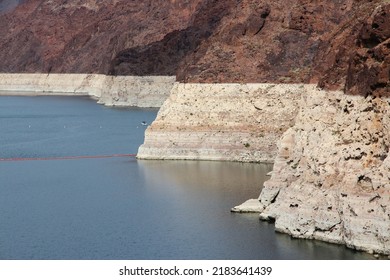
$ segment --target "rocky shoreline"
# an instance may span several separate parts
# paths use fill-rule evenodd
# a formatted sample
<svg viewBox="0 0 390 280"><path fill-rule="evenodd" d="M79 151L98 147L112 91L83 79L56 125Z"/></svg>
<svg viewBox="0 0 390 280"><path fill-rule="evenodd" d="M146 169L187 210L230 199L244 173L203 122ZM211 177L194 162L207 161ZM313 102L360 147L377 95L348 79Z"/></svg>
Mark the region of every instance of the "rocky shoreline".
<svg viewBox="0 0 390 280"><path fill-rule="evenodd" d="M32 74L20 73L16 74L4 73L0 73L0 95L67 95L74 96L87 95L97 100L99 104L110 106L117 106L154 107L160 107L168 97L176 79L174 76L145 76L141 77L135 76L110 76L99 74Z"/></svg>
<svg viewBox="0 0 390 280"><path fill-rule="evenodd" d="M390 98L382 97L345 95L342 91L329 91L321 90L310 84L193 84L175 83L174 77L134 77L79 74L0 74L0 95L87 95L97 99L99 103L111 106L161 107L156 119L146 131L145 142L139 149L138 159L218 160L248 162L274 162L271 179L265 183L260 196L232 209L235 212L259 212L261 219L274 221L276 230L298 238L317 239L372 253L390 255L390 161L388 156L390 135Z"/></svg>
<svg viewBox="0 0 390 280"><path fill-rule="evenodd" d="M287 233L294 237L322 240L328 242L347 245L347 247L372 253L390 255L390 162L389 157L390 99L347 95L339 91L318 91L302 96L300 109L294 126L286 131L279 143L279 148L271 179L265 183L258 200L251 200L231 210L238 212L246 212L253 211L260 212L260 218L275 222L276 231Z"/></svg>
<svg viewBox="0 0 390 280"><path fill-rule="evenodd" d="M273 162L277 151L276 143L287 129L293 125L295 117L298 112L298 103L302 94L315 86L310 85L294 84L224 84L176 83L172 90L171 95L161 108L156 119L146 131L144 144L139 148L138 158L143 159L220 160L246 162Z"/></svg>

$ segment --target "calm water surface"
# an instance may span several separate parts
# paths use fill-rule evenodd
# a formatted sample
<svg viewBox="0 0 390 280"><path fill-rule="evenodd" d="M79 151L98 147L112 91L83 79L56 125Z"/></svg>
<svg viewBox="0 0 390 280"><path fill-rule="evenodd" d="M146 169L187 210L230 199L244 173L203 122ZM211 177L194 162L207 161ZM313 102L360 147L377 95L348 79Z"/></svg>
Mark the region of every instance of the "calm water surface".
<svg viewBox="0 0 390 280"><path fill-rule="evenodd" d="M0 162L0 259L371 259L370 255L349 250L343 247L320 242L292 239L286 235L275 233L273 225L258 220L258 215L245 215L229 213L230 208L252 197L257 197L266 173L272 169L270 165L210 162L176 161L138 161L132 158L95 159ZM151 124L158 110L122 109L106 108L87 98L57 97L2 97L0 99L0 158L21 158L122 154L135 153L143 140L145 127L140 125L143 120Z"/></svg>

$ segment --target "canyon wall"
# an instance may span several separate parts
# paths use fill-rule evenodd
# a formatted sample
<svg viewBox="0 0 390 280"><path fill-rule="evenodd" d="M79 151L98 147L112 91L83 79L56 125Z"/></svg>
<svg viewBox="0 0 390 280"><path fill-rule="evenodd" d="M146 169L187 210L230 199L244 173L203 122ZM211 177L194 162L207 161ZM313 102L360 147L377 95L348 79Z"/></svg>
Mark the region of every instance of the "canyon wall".
<svg viewBox="0 0 390 280"><path fill-rule="evenodd" d="M278 0L274 1L260 0L177 0L173 1L153 0L142 1L112 0L102 1L92 0L62 1L27 0L23 1L5 1L11 3L21 2L16 8L0 15L0 72L17 73L93 73L136 76L177 76L177 81L197 83L317 83L327 89L343 89L352 94L368 94L386 87L388 75L389 55L388 39L389 35L389 4L387 0Z"/></svg>
<svg viewBox="0 0 390 280"><path fill-rule="evenodd" d="M69 95L73 96L86 95L98 100L98 103L110 106L126 106L149 107L160 107L168 97L175 81L175 77L169 76L144 77L118 76L115 77L98 74L3 74L0 74L0 95Z"/></svg>
<svg viewBox="0 0 390 280"><path fill-rule="evenodd" d="M139 148L138 159L180 159L203 160L223 160L247 162L272 162L276 154L276 143L287 129L293 125L301 95L313 86L296 85L254 84L190 84L176 83L169 98L161 108L156 119L146 131L144 144Z"/></svg>
<svg viewBox="0 0 390 280"><path fill-rule="evenodd" d="M284 134L279 144L279 151L275 161L271 179L265 183L259 199L262 219L275 221L276 230L300 238L317 239L347 245L348 247L373 253L390 254L390 159L389 154L390 122L390 99L370 97L348 96L340 92L329 92L317 91L302 96L302 103L294 126Z"/></svg>
<svg viewBox="0 0 390 280"><path fill-rule="evenodd" d="M355 25L350 37L344 35L345 29L341 29L333 36L346 43L335 56L323 57L325 59L334 59L334 63L319 81L320 86L332 89L344 84L343 91L327 91L319 90L303 96L295 123L281 138L271 179L265 183L259 199L249 201L231 210L239 212L259 211L261 219L275 221L276 230L300 238L316 239L345 245L351 248L390 256L390 167L389 163L390 89L390 4L380 5L360 23ZM340 65L347 65L347 74L342 71Z"/></svg>
<svg viewBox="0 0 390 280"><path fill-rule="evenodd" d="M54 0L50 1L40 0L23 0L21 4L5 13L0 13L0 33L2 37L0 44L0 72L15 73L25 72L30 73L69 73L108 74L113 60L118 53L124 49L140 47L163 39L165 35L175 31L187 28L200 0L187 1L145 0L130 1L126 0L76 0L72 1ZM161 73L154 74L150 72L144 76L159 75L173 75ZM7 7L14 7L14 4L8 3ZM123 75L136 75L129 72Z"/></svg>
<svg viewBox="0 0 390 280"><path fill-rule="evenodd" d="M120 76L176 76L178 81L188 84L176 84L169 99L163 106L155 123L147 130L145 143L139 150L139 158L231 160L256 162L275 160L275 167L271 180L267 182L258 200L253 201L262 218L275 220L276 229L300 238L314 238L342 244L361 250L389 254L389 219L388 100L390 93L390 5L388 0L284 0L268 1L264 0L130 1L121 0L99 1L93 0L61 1L27 0L15 8L0 14L0 72L56 73L96 73L113 75L105 80L103 87L118 82L121 86L101 102L123 104L123 87L138 88L132 81L128 85ZM311 85L300 86L296 83L315 84L328 91L318 91ZM139 78L140 85L145 86L149 83ZM83 93L83 78L78 82ZM95 91L95 83L89 90Z"/></svg>

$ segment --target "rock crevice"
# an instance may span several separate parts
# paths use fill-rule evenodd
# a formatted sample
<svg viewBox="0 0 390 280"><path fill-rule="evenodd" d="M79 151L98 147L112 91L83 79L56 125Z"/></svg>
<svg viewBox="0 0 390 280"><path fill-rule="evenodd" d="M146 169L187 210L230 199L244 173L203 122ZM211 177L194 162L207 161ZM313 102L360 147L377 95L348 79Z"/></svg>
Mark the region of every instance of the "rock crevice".
<svg viewBox="0 0 390 280"><path fill-rule="evenodd" d="M303 97L301 106L294 126L283 135L279 145L279 149L271 179L265 183L259 199L262 219L275 220L276 230L300 238L317 239L345 245L351 248L390 255L390 212L387 206L390 205L390 161L388 145L390 138L389 100L384 98L349 96L341 92L331 92L317 91Z"/></svg>

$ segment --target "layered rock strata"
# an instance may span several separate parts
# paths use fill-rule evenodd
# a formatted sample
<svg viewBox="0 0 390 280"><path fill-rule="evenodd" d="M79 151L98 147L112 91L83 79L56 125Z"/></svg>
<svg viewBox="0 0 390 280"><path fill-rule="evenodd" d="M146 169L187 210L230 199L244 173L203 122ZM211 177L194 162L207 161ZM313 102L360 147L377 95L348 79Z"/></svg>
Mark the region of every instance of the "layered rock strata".
<svg viewBox="0 0 390 280"><path fill-rule="evenodd" d="M302 103L294 126L284 134L279 144L279 149L271 179L265 183L257 205L253 206L253 201L235 209L248 211L248 207L258 208L262 219L275 221L276 230L300 238L317 239L345 245L355 249L390 255L390 159L389 155L390 121L390 99L346 95L341 92L331 92L317 91L303 96Z"/></svg>
<svg viewBox="0 0 390 280"><path fill-rule="evenodd" d="M314 86L292 85L256 84L190 84L176 83L169 98L161 108L156 119L146 131L144 144L139 148L138 159L180 159L203 160L225 160L247 162L272 162L276 154L276 143L287 129L293 125L301 95Z"/></svg>
<svg viewBox="0 0 390 280"><path fill-rule="evenodd" d="M88 95L98 100L98 103L110 106L126 106L149 107L160 107L168 97L176 78L172 76L151 76L145 77L123 76L109 76L97 74L0 74L0 95Z"/></svg>

